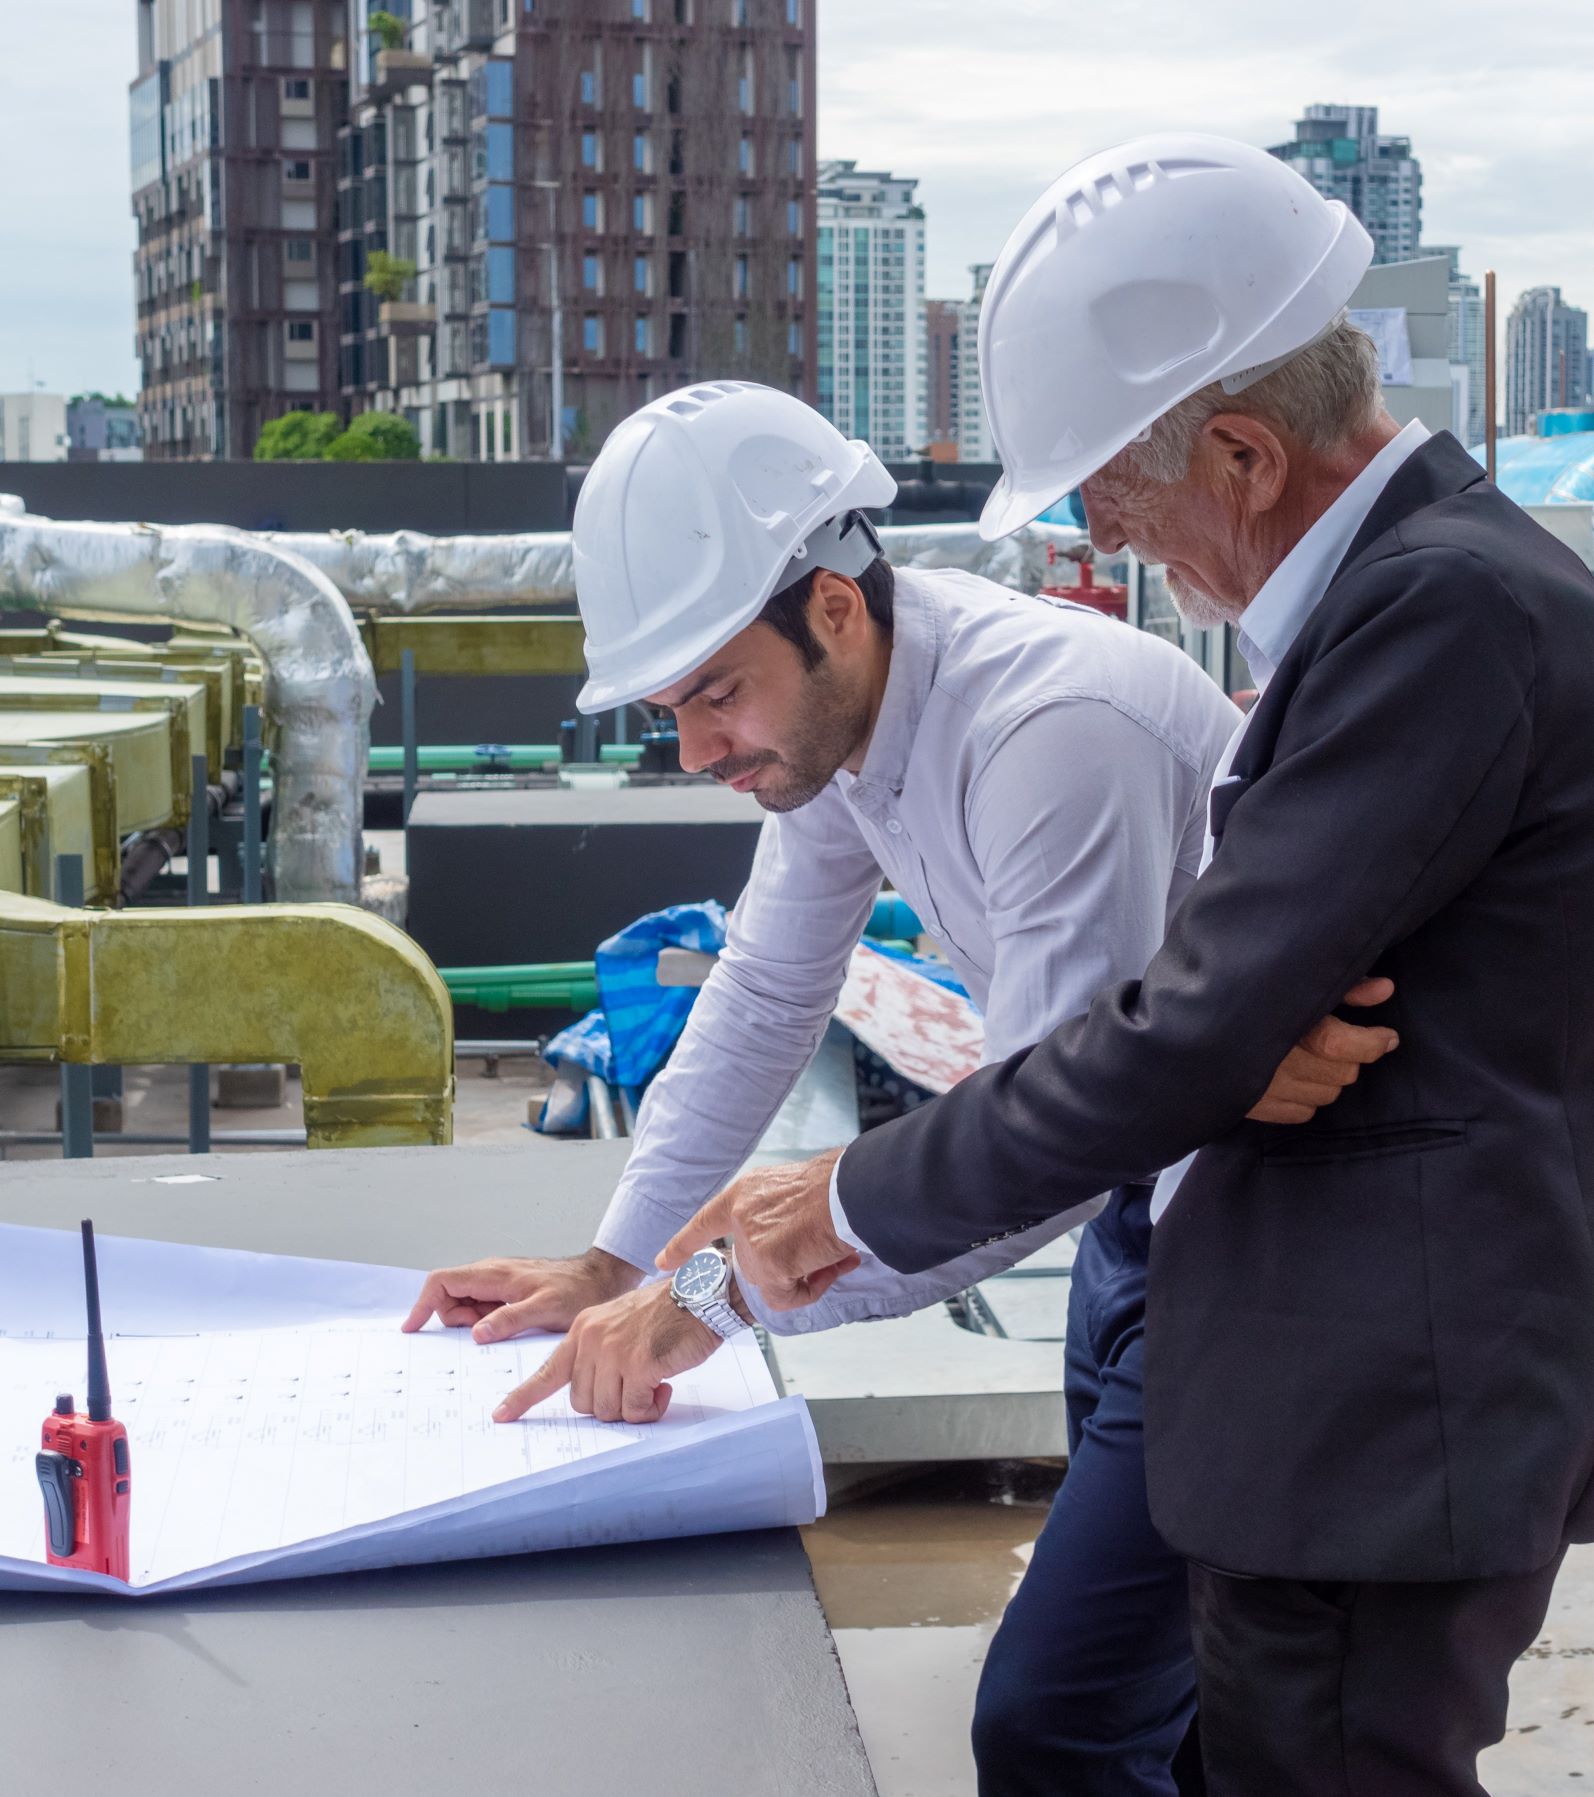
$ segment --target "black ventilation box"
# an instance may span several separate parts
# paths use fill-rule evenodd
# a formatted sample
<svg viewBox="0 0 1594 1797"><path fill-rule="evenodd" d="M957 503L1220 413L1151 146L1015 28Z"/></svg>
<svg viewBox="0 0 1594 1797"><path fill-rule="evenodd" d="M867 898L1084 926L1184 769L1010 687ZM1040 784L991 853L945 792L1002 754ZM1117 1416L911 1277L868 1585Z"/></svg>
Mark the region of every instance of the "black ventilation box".
<svg viewBox="0 0 1594 1797"><path fill-rule="evenodd" d="M440 967L588 961L601 941L651 910L712 898L731 908L749 876L764 815L754 798L705 781L588 789L423 792L414 800L408 834L408 931ZM491 1014L460 1006L455 1023L461 1037L537 1035L568 1020L569 1014L525 1011Z"/></svg>

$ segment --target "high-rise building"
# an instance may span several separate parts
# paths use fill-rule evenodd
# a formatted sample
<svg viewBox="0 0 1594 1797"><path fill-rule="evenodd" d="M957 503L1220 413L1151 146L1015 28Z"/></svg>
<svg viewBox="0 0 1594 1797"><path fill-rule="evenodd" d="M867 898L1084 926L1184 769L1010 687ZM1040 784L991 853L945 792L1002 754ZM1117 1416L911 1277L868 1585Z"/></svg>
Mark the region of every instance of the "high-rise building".
<svg viewBox="0 0 1594 1797"><path fill-rule="evenodd" d="M1463 375L1453 376L1458 395L1456 434L1470 447L1483 442L1485 431L1485 363L1486 345L1484 303L1478 282L1464 274L1460 267L1461 250L1455 246L1427 246L1419 253L1425 257L1445 257L1449 264L1449 329L1448 358L1453 370L1464 370Z"/></svg>
<svg viewBox="0 0 1594 1797"><path fill-rule="evenodd" d="M854 161L832 161L818 168L818 407L846 435L868 440L883 459L900 460L925 448L928 431L928 360L924 304L924 212L915 200L916 180L878 171L860 171Z"/></svg>
<svg viewBox="0 0 1594 1797"><path fill-rule="evenodd" d="M977 353L978 319L992 264L971 265L972 293L968 300L926 301L928 356L928 433L932 447L946 442L954 447L958 461L991 461L996 459L980 383Z"/></svg>
<svg viewBox="0 0 1594 1797"><path fill-rule="evenodd" d="M814 0L515 0L452 0L413 11L403 47L383 50L366 34L352 58L339 213L340 381L346 402L401 410L416 424L425 450L457 457L591 456L623 415L671 388L716 375L757 380L811 396L814 365ZM401 293L385 299L370 281L376 251L416 271Z"/></svg>
<svg viewBox="0 0 1594 1797"><path fill-rule="evenodd" d="M264 422L293 407L330 408L337 404L330 255L334 237L334 144L344 99L338 57L346 26L343 0L137 0L138 73L130 92L132 206L139 236L135 253L136 349L142 365L140 421L148 458L248 456Z"/></svg>
<svg viewBox="0 0 1594 1797"><path fill-rule="evenodd" d="M1408 137L1379 134L1377 107L1313 104L1295 124L1295 140L1271 148L1270 153L1287 162L1324 196L1342 201L1373 237L1376 263L1416 259L1421 237L1421 171Z"/></svg>
<svg viewBox="0 0 1594 1797"><path fill-rule="evenodd" d="M1540 412L1583 402L1588 396L1588 313L1563 302L1559 287L1545 286L1524 291L1511 310L1507 323L1505 387L1505 430L1510 436L1535 433Z"/></svg>
<svg viewBox="0 0 1594 1797"><path fill-rule="evenodd" d="M140 78L132 93L146 440L151 455L248 455L263 423L291 408L398 411L415 425L425 452L490 459L593 454L618 418L670 387L720 375L756 379L812 395L816 355L813 0L249 0L140 0Z"/></svg>
<svg viewBox="0 0 1594 1797"><path fill-rule="evenodd" d="M960 447L960 460L968 462L992 462L996 457L978 367L978 321L986 287L993 264L975 264L970 267L971 297L962 303L963 326L960 335L960 369L958 391L958 439Z"/></svg>
<svg viewBox="0 0 1594 1797"><path fill-rule="evenodd" d="M928 445L933 453L944 449L955 452L957 442L960 332L962 327L962 302L930 299L925 301L925 326L927 367L926 432Z"/></svg>

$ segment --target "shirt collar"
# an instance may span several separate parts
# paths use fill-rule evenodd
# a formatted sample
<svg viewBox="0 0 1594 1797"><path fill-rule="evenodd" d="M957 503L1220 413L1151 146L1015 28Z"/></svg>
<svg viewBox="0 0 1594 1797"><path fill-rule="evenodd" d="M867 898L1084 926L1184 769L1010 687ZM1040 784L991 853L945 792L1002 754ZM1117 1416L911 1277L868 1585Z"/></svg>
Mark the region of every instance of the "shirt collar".
<svg viewBox="0 0 1594 1797"><path fill-rule="evenodd" d="M943 635L943 615L938 601L909 571L894 570L893 620L891 654L886 685L865 758L857 777L858 785L880 787L900 795L920 723L935 676ZM844 787L850 777L841 775Z"/></svg>
<svg viewBox="0 0 1594 1797"><path fill-rule="evenodd" d="M1377 500L1398 468L1430 435L1421 422L1413 420L1385 445L1295 544L1237 620L1238 642L1259 692L1264 690L1318 602Z"/></svg>

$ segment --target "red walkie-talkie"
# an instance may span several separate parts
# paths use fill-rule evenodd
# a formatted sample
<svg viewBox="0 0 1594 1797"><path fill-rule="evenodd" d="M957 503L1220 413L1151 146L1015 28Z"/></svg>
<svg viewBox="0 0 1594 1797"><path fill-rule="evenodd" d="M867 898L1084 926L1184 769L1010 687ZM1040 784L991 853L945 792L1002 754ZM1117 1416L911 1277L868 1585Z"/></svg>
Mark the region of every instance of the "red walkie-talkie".
<svg viewBox="0 0 1594 1797"><path fill-rule="evenodd" d="M75 1414L72 1394L59 1394L52 1414L45 1421L36 1466L45 1506L47 1561L129 1580L130 1461L125 1426L112 1420L92 1222L81 1224L87 1305L88 1345L88 1415Z"/></svg>

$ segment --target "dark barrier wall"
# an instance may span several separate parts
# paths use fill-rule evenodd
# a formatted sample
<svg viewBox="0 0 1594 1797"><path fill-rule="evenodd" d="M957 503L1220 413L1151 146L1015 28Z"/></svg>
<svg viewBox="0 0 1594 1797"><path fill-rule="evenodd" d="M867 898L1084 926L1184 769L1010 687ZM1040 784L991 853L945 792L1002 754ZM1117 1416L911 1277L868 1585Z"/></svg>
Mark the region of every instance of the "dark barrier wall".
<svg viewBox="0 0 1594 1797"><path fill-rule="evenodd" d="M407 529L434 535L483 534L566 529L584 470L551 463L346 463L155 462L147 463L0 463L0 493L18 494L32 513L65 520L212 523L248 529L307 531L350 529L379 532ZM1000 471L992 464L894 464L904 502L891 509L889 523L952 522L973 518Z"/></svg>
<svg viewBox="0 0 1594 1797"><path fill-rule="evenodd" d="M351 529L380 532L408 529L435 535L497 533L565 529L569 523L565 466L551 463L358 463L153 462L149 463L0 463L0 492L20 495L31 513L67 520L222 524L241 528L304 531Z"/></svg>

